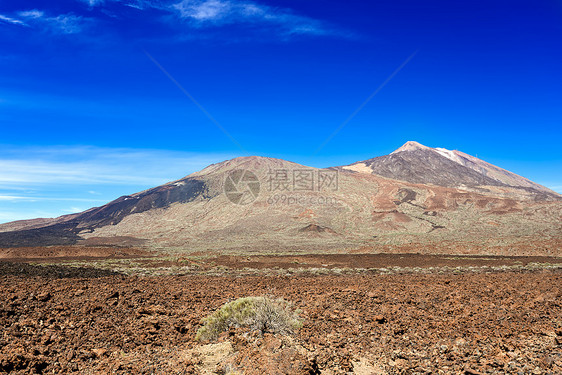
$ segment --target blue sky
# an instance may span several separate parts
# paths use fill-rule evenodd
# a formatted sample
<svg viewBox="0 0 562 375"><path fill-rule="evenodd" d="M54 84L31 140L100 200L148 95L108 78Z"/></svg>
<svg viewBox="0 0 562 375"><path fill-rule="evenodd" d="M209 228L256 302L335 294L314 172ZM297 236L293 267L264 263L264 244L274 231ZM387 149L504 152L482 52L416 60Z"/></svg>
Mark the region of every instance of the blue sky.
<svg viewBox="0 0 562 375"><path fill-rule="evenodd" d="M562 1L553 1L347 1L119 0L2 1L0 10L0 222L76 212L167 181L180 178L213 162L247 154L278 157L317 167L341 165L389 153L411 139L430 146L464 151L562 192L562 104Z"/></svg>

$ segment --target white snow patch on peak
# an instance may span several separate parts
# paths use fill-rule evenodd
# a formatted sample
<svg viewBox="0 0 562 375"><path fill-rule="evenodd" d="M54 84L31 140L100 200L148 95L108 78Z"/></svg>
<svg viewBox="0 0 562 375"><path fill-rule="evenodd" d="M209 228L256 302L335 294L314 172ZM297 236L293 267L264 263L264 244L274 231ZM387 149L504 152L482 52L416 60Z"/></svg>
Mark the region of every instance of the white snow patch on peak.
<svg viewBox="0 0 562 375"><path fill-rule="evenodd" d="M419 143L415 141L408 141L402 146L396 150L391 153L392 154L405 151L413 151L421 149L432 149Z"/></svg>
<svg viewBox="0 0 562 375"><path fill-rule="evenodd" d="M450 150L443 148L433 148L425 146L417 142L413 141L407 141L403 146L396 150L391 153L392 154L407 151L426 150L430 150L436 152L442 156L450 160L465 166L465 160L455 151Z"/></svg>
<svg viewBox="0 0 562 375"><path fill-rule="evenodd" d="M435 148L434 150L440 154L441 155L449 159L454 161L458 161L458 157L453 151L443 148Z"/></svg>

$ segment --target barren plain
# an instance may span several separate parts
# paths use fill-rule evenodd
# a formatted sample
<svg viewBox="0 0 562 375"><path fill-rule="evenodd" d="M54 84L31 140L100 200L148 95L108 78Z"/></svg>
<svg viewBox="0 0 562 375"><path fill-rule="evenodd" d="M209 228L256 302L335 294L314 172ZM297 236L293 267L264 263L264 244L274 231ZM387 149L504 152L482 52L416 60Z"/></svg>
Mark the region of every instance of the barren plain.
<svg viewBox="0 0 562 375"><path fill-rule="evenodd" d="M225 256L154 257L137 249L98 248L90 258L83 257L84 248L63 247L45 249L25 249L25 253L35 255L34 259L11 258L0 261L0 373L167 374L482 374L490 373L557 374L562 372L562 259L543 257L511 257L404 254L356 254L260 256ZM300 310L303 326L293 337L233 329L212 343L195 341L195 334L203 318L227 302L240 297L261 295L282 297Z"/></svg>

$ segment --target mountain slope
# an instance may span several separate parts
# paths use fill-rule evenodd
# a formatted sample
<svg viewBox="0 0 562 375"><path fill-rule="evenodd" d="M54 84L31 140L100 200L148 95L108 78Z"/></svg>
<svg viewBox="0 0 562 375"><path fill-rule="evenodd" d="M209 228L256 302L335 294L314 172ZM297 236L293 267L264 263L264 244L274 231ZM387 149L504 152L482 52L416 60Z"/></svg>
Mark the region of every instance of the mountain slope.
<svg viewBox="0 0 562 375"><path fill-rule="evenodd" d="M515 243L529 244L529 254L562 255L562 204L559 200L541 201L536 199L539 192L530 187L512 187L503 182L454 161L418 144L407 144L405 148L385 157L375 158L370 164L328 169L317 169L278 159L259 157L241 157L215 164L179 180L118 199L107 204L84 212L54 219L34 220L0 225L0 247L76 244L91 245L140 244L155 249L174 249L184 252L256 252L347 251L351 249L375 249L412 244L412 251L459 252L509 254ZM378 167L386 173L401 177L388 178L374 173L370 166ZM362 167L369 173L356 173ZM411 170L414 163L420 170Z"/></svg>
<svg viewBox="0 0 562 375"><path fill-rule="evenodd" d="M530 197L536 200L553 200L560 199L560 195L545 187L532 182L525 178L459 151L453 151L442 148L431 148L410 140L401 147L390 154L354 163L340 168L346 170L364 173L371 173L390 178L414 183L427 184L449 187L478 188L501 187L514 188L523 197ZM499 192L507 192L501 189L494 189Z"/></svg>

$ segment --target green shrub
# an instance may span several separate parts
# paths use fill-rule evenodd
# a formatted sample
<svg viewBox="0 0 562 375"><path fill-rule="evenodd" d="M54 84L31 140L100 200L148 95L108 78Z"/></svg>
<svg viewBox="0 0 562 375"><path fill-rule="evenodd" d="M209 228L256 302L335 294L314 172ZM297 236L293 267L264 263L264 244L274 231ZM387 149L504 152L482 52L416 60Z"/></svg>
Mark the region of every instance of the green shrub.
<svg viewBox="0 0 562 375"><path fill-rule="evenodd" d="M225 304L221 308L202 320L203 326L197 331L196 340L202 341L215 340L221 333L226 331L231 327L246 327L253 331L284 334L291 334L303 325L298 316L299 311L293 311L291 304L283 299L272 299L268 297L244 297Z"/></svg>

